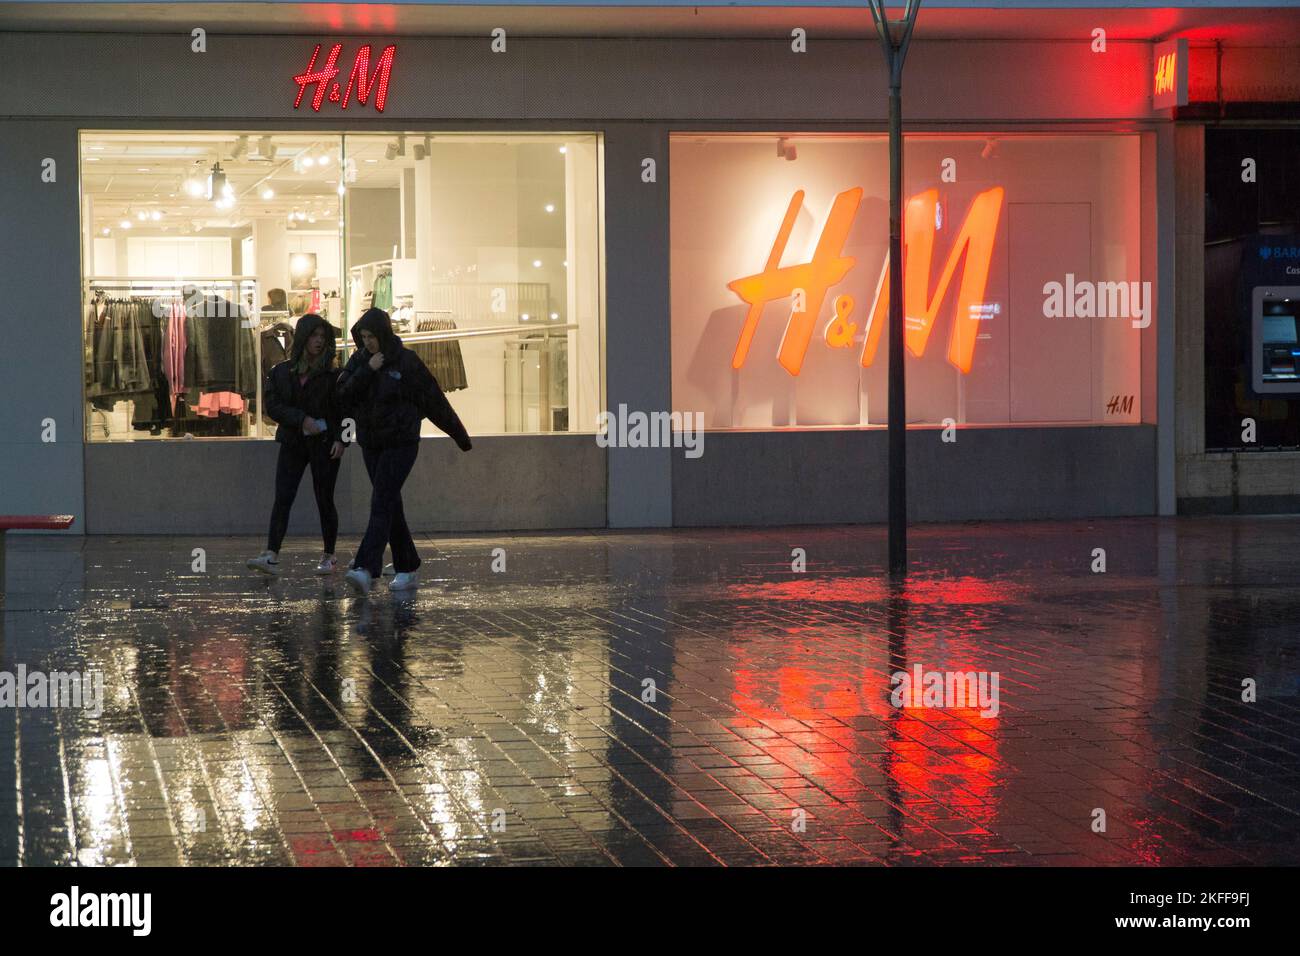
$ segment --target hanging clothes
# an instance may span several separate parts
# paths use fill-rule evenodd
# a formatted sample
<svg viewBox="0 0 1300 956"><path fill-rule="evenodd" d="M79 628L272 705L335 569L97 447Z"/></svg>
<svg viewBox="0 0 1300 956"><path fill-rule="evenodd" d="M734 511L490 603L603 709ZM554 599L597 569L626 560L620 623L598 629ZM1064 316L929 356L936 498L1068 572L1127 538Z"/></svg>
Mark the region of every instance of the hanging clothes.
<svg viewBox="0 0 1300 956"><path fill-rule="evenodd" d="M245 411L246 405L243 397L235 393L227 391L203 393L193 412L201 417L214 418L221 414L239 415Z"/></svg>
<svg viewBox="0 0 1300 956"><path fill-rule="evenodd" d="M392 287L392 276L390 271L378 274L374 283L371 307L391 312L393 300Z"/></svg>
<svg viewBox="0 0 1300 956"><path fill-rule="evenodd" d="M261 365L264 375L268 374L273 367L288 358L288 351L293 339L294 331L294 326L282 321L277 322L261 331Z"/></svg>
<svg viewBox="0 0 1300 956"><path fill-rule="evenodd" d="M448 392L467 388L467 379L459 339L446 339L436 341L412 343L410 347L431 371L444 392ZM454 330L458 327L452 319L426 319L418 321L416 332L425 332Z"/></svg>
<svg viewBox="0 0 1300 956"><path fill-rule="evenodd" d="M185 358L188 346L186 335L186 314L183 301L178 299L173 301L169 310L168 320L164 336L163 359L164 375L167 381L171 415L175 417L177 409L177 398L185 392Z"/></svg>
<svg viewBox="0 0 1300 956"><path fill-rule="evenodd" d="M206 295L196 309L188 310L184 321L187 346L184 374L186 396L189 404L196 405L202 391L232 391L246 398L255 395L258 379L253 330L247 326L247 313L243 306L216 295Z"/></svg>

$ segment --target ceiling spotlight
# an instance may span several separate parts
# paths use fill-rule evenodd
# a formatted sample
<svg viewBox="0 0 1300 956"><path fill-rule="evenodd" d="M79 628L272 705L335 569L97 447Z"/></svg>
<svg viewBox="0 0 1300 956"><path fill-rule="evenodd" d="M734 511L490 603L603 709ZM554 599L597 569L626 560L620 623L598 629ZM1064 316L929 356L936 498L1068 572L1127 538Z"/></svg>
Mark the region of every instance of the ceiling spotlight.
<svg viewBox="0 0 1300 956"><path fill-rule="evenodd" d="M567 152L567 146L560 146L558 150L560 154L566 154Z"/></svg>
<svg viewBox="0 0 1300 956"><path fill-rule="evenodd" d="M385 159L390 161L395 159L398 154L398 145L394 142L387 145L385 151Z"/></svg>
<svg viewBox="0 0 1300 956"><path fill-rule="evenodd" d="M200 198L204 196L206 189L205 183L200 178L191 178L186 180L184 186L185 190L191 197Z"/></svg>
<svg viewBox="0 0 1300 956"><path fill-rule="evenodd" d="M226 174L222 171L218 160L214 164L208 180L207 199L214 201L220 199L225 193L227 182Z"/></svg>
<svg viewBox="0 0 1300 956"><path fill-rule="evenodd" d="M323 155L317 159L320 166L325 166L329 165L330 159L329 155Z"/></svg>
<svg viewBox="0 0 1300 956"><path fill-rule="evenodd" d="M548 203L544 208L547 213L553 213L555 209L554 204Z"/></svg>
<svg viewBox="0 0 1300 956"><path fill-rule="evenodd" d="M795 146L789 142L788 138L784 137L779 137L777 143L777 156L793 162L797 157L797 151Z"/></svg>
<svg viewBox="0 0 1300 956"><path fill-rule="evenodd" d="M980 154L982 159L986 160L996 155L997 143L996 139L991 138L986 140L985 144Z"/></svg>
<svg viewBox="0 0 1300 956"><path fill-rule="evenodd" d="M259 139L258 148L258 154L261 158L270 160L274 158L277 148L269 135L264 135Z"/></svg>
<svg viewBox="0 0 1300 956"><path fill-rule="evenodd" d="M559 314L556 312L552 312L550 315L550 319L554 321L559 319Z"/></svg>
<svg viewBox="0 0 1300 956"><path fill-rule="evenodd" d="M248 151L248 135L242 135L237 138L236 143L232 151L231 156L232 160L236 160L242 158Z"/></svg>
<svg viewBox="0 0 1300 956"><path fill-rule="evenodd" d="M106 236L110 235L111 231L110 227L104 227L101 231L102 235Z"/></svg>
<svg viewBox="0 0 1300 956"><path fill-rule="evenodd" d="M541 268L542 264L541 260L533 260L533 266L536 268Z"/></svg>
<svg viewBox="0 0 1300 956"><path fill-rule="evenodd" d="M132 226L132 222L128 219L124 219L119 223L120 229L129 230Z"/></svg>
<svg viewBox="0 0 1300 956"><path fill-rule="evenodd" d="M301 165L305 168L309 168L313 166L315 162L314 158L310 156L304 156L301 161Z"/></svg>
<svg viewBox="0 0 1300 956"><path fill-rule="evenodd" d="M275 196L274 191L269 187L267 187L262 190L261 195L262 200L270 200Z"/></svg>
<svg viewBox="0 0 1300 956"><path fill-rule="evenodd" d="M159 221L162 217L162 212L158 210L153 210L150 214L150 218L154 221Z"/></svg>
<svg viewBox="0 0 1300 956"><path fill-rule="evenodd" d="M138 221L145 221L148 215L146 211L141 210L136 213L136 217Z"/></svg>
<svg viewBox="0 0 1300 956"><path fill-rule="evenodd" d="M426 134L420 144L415 145L414 150L414 156L417 161L424 159L430 155L432 151L432 135Z"/></svg>

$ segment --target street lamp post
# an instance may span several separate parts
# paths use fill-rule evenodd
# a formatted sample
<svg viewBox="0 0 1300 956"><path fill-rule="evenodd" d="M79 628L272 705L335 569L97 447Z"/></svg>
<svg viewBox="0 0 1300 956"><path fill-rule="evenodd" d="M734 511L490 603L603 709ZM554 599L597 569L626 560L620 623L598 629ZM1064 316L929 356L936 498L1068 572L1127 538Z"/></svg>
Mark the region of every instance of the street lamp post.
<svg viewBox="0 0 1300 956"><path fill-rule="evenodd" d="M902 20L888 20L884 0L867 0L883 48L890 79L889 102L890 205L889 284L888 462L889 466L889 571L894 576L905 574L907 568L906 447L906 425L904 343L905 332L903 290L902 213L902 174L901 79L905 59L921 0L906 0Z"/></svg>

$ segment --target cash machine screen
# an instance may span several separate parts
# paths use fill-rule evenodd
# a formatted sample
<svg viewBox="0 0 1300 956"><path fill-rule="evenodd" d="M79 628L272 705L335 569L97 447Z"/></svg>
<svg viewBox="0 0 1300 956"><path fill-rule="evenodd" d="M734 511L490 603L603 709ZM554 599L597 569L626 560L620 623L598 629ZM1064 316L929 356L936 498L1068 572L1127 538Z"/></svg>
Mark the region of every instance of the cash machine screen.
<svg viewBox="0 0 1300 956"><path fill-rule="evenodd" d="M1295 314L1267 314L1262 317L1262 351L1263 380L1267 382L1300 381L1300 339L1297 335L1297 323Z"/></svg>

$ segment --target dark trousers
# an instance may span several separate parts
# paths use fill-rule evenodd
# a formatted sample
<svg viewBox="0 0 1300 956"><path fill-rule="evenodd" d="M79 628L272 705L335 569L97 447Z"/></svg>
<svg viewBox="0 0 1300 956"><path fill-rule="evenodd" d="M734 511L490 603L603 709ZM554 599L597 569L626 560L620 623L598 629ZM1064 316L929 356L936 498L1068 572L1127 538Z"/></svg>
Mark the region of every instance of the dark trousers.
<svg viewBox="0 0 1300 956"><path fill-rule="evenodd" d="M325 553L334 554L338 528L338 514L334 502L334 491L341 461L329 458L330 442L322 439L298 443L280 443L277 463L275 503L272 512L268 537L268 550L278 552L288 527L290 512L305 470L310 466L314 494L320 518Z"/></svg>
<svg viewBox="0 0 1300 956"><path fill-rule="evenodd" d="M401 489L417 458L419 447L418 442L386 448L362 448L364 461L372 483L371 505L368 526L354 561L354 567L367 569L373 578L381 578L385 546L391 547L395 572L399 573L415 571L421 563L404 515L401 494Z"/></svg>

